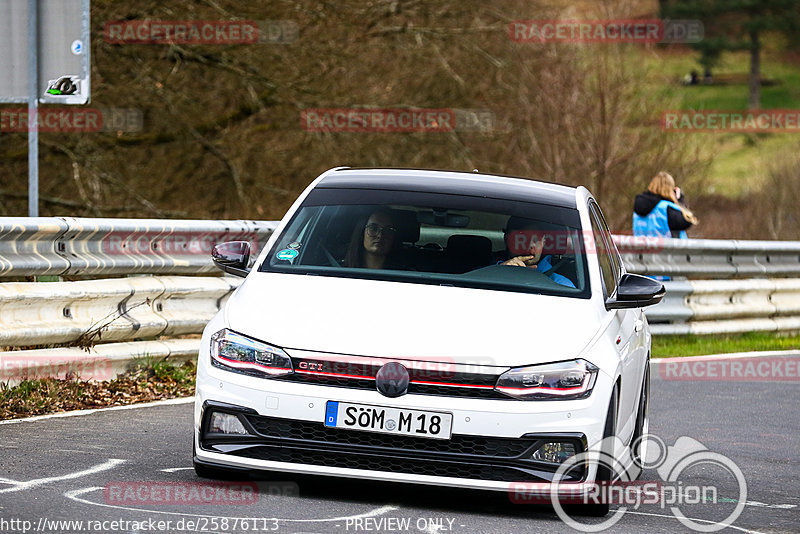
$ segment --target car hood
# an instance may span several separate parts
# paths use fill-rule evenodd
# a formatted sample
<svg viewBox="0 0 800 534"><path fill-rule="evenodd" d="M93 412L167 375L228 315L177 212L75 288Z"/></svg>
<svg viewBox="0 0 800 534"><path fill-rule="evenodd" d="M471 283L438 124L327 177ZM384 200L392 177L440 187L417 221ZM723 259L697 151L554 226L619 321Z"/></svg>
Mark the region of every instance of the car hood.
<svg viewBox="0 0 800 534"><path fill-rule="evenodd" d="M296 349L354 355L430 361L452 361L485 365L514 366L568 359L577 356L591 340L598 329L600 317L590 300L519 293L406 283L271 273L255 273L248 277L227 303L225 309L226 324L235 331L289 350Z"/></svg>

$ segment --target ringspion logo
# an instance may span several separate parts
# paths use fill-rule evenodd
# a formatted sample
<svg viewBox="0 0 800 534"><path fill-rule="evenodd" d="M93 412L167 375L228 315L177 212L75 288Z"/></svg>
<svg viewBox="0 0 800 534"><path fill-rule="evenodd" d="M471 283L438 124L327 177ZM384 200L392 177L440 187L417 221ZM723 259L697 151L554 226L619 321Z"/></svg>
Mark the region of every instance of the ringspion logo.
<svg viewBox="0 0 800 534"><path fill-rule="evenodd" d="M561 520L573 529L582 532L604 532L621 520L627 511L639 510L644 506L656 507L659 514L669 510L686 529L702 532L715 532L730 526L741 514L747 500L747 482L741 469L730 458L710 450L700 442L688 436L681 436L669 447L660 437L645 433L628 446L617 436L609 436L585 451L571 456L564 460L554 474L552 482L535 483L513 482L509 484L509 499L516 504L551 504ZM619 506L600 522L593 518L588 521L580 515L580 507L566 507L574 505L612 505ZM610 476L611 482L593 479L575 480L587 467L596 473L602 467ZM658 475L658 479L636 480L645 468ZM638 457L634 458L630 451L638 451ZM706 483L710 480L718 481L716 485ZM613 456L605 451L617 451ZM713 519L703 519L704 514Z"/></svg>

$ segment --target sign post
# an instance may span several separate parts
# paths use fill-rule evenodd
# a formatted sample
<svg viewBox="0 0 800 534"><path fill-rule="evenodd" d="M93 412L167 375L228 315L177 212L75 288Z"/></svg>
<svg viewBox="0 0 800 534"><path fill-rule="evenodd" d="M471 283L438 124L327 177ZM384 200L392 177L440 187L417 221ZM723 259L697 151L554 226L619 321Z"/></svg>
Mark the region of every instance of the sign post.
<svg viewBox="0 0 800 534"><path fill-rule="evenodd" d="M51 104L81 105L90 102L90 51L89 42L90 0L3 0L0 4L0 45L5 52L0 55L0 103L27 103L29 167L29 216L38 217L38 108L40 103Z"/></svg>
<svg viewBox="0 0 800 534"><path fill-rule="evenodd" d="M28 217L39 217L38 186L38 126L37 122L38 100L38 0L28 0L28 139L28 166L29 172L28 195Z"/></svg>

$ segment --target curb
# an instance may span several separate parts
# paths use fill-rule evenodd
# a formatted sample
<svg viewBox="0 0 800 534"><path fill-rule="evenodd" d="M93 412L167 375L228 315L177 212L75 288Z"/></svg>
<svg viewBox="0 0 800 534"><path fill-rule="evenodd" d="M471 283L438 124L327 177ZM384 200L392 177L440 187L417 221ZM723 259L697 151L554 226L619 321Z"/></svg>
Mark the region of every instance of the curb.
<svg viewBox="0 0 800 534"><path fill-rule="evenodd" d="M158 401L100 408L70 411L47 414L25 418L4 420L0 421L0 425L33 422L49 419L88 415L99 412L124 410L172 405L188 404L194 401L194 397L183 397Z"/></svg>
<svg viewBox="0 0 800 534"><path fill-rule="evenodd" d="M772 357L779 357L800 356L800 349L793 350L773 351L757 351L706 355L678 357L672 357L650 358L651 365L659 363L663 361L668 362L717 360L721 360L743 358Z"/></svg>

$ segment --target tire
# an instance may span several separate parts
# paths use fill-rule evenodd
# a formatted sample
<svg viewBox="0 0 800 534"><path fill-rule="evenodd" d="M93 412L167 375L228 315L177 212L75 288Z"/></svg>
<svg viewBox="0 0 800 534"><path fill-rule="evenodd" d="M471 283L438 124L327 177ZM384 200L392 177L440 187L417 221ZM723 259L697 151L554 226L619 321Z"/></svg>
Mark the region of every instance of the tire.
<svg viewBox="0 0 800 534"><path fill-rule="evenodd" d="M218 468L219 467L211 467L196 461L196 448L193 444L193 465L196 475L201 478L215 480L243 480L248 478L247 472L242 470Z"/></svg>
<svg viewBox="0 0 800 534"><path fill-rule="evenodd" d="M603 450L601 457L608 458L614 458L613 441L605 439L616 435L616 419L618 404L618 390L615 384L609 404L604 428L603 439L608 447ZM570 507L571 511L578 515L593 517L604 517L609 513L610 507L609 503L602 503L598 504L586 504ZM609 467L604 461L598 465L595 481L600 482L611 481L613 473Z"/></svg>
<svg viewBox="0 0 800 534"><path fill-rule="evenodd" d="M631 441L631 456L635 463L634 469L639 471L634 480L640 477L643 470L641 467L643 457L646 450L641 450L641 437L649 432L649 409L650 387L650 378L649 359L648 359L643 380L641 393L637 411L637 417L633 435Z"/></svg>

